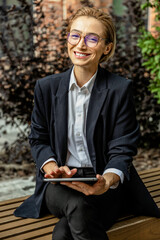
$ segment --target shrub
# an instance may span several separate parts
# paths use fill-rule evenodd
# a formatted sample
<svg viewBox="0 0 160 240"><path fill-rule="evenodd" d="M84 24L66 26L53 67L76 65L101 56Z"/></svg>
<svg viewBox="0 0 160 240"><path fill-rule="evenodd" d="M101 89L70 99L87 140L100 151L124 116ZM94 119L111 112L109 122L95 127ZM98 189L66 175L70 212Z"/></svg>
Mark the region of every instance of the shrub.
<svg viewBox="0 0 160 240"><path fill-rule="evenodd" d="M150 80L149 90L153 93L159 104L160 104L160 28L159 26L155 26L156 36L154 34L154 36L148 31L144 28L141 29L141 34L139 37L138 42L138 46L141 48L142 54L144 61L142 65L151 73ZM149 0L144 4L142 5L142 9L149 8L147 7L155 8L156 16L156 21L160 21L160 7L159 0L149 1Z"/></svg>
<svg viewBox="0 0 160 240"><path fill-rule="evenodd" d="M140 124L141 134L140 145L138 146L145 147L158 147L160 142L159 124L160 116L160 105L158 105L151 92L148 90L150 77L150 73L143 64L143 60L141 50L137 45L137 42L140 36L139 30L146 24L146 11L141 8L142 1L136 0L124 0L125 11L124 16L120 17L113 15L114 20L116 25L117 33L117 43L116 52L114 58L104 66L111 71L124 76L133 80L134 93L135 99L135 103L137 114L137 118Z"/></svg>
<svg viewBox="0 0 160 240"><path fill-rule="evenodd" d="M64 71L70 66L70 62L68 58L66 46L66 22L62 23L61 26L57 26L57 18L55 13L55 9L52 9L52 23L44 23L44 14L42 6L42 0L36 0L36 7L33 12L31 5L26 1L18 0L19 4L19 8L14 7L7 10L0 7L0 19L1 23L0 36L0 50L4 56L0 58L0 74L1 78L0 85L0 109L2 109L2 117L6 120L5 124L11 124L17 127L21 124L27 124L24 130L20 130L16 141L10 146L5 142L6 157L6 161L22 161L22 159L31 160L30 150L27 140L29 130L30 118L33 106L33 94L35 82L40 78L52 74ZM121 19L113 14L115 20L117 31L117 46L114 58L103 66L111 71L124 76L133 80L135 100L138 121L140 122L142 136L140 146L147 147L151 146L158 147L160 138L158 127L160 116L160 107L148 89L150 77L150 72L143 66L141 50L137 45L137 41L140 35L139 30L145 23L145 12L141 9L139 0L123 0L126 10L124 15ZM50 35L55 44L52 48L49 48ZM91 1L82 1L82 4L92 6ZM31 33L32 37L26 35L26 32ZM5 18L9 19L8 23ZM16 36L17 31L20 33Z"/></svg>
<svg viewBox="0 0 160 240"><path fill-rule="evenodd" d="M36 1L36 6L33 13L32 6L26 1L18 0L18 7L13 6L9 9L0 8L0 19L1 23L0 34L0 54L2 55L0 59L0 100L1 118L5 119L5 124L0 127L3 131L6 127L6 125L10 124L20 130L17 136L17 139L10 147L6 142L4 147L7 154L5 159L9 161L15 160L18 161L25 156L26 159L31 159L29 147L26 143L28 137L31 114L33 107L33 100L34 88L36 80L48 75L63 71L69 67L69 61L66 53L65 26L65 22L60 29L56 24L55 10L51 9L52 24L44 22L45 15L42 6L42 0ZM48 48L50 39L48 36L52 36L52 41L59 39L58 47L52 48ZM20 128L19 125L25 125L25 128ZM52 56L49 59L48 55ZM27 151L29 155L27 157Z"/></svg>

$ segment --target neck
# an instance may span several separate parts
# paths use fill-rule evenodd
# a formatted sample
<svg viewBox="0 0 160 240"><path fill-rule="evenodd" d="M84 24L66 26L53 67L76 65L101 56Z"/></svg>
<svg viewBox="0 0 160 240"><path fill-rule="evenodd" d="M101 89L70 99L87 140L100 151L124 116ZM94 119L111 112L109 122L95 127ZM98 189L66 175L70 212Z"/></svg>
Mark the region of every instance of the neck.
<svg viewBox="0 0 160 240"><path fill-rule="evenodd" d="M79 87L81 87L90 80L93 75L94 75L97 70L98 66L94 69L93 68L91 69L86 68L79 66L74 66L74 72L77 83Z"/></svg>

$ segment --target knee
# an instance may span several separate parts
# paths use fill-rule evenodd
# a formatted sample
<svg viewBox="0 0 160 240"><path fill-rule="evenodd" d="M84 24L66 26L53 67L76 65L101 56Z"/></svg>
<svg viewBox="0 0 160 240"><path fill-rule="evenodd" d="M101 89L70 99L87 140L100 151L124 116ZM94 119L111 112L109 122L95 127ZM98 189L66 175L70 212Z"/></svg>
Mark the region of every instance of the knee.
<svg viewBox="0 0 160 240"><path fill-rule="evenodd" d="M66 232L64 228L60 229L58 228L57 230L56 225L55 227L52 234L52 240L63 240L61 239L65 240L66 239L65 232Z"/></svg>
<svg viewBox="0 0 160 240"><path fill-rule="evenodd" d="M73 196L73 198L69 199L69 202L68 200L66 207L68 217L71 213L71 215L74 213L79 213L79 215L84 215L88 209L89 207L89 206L85 198L86 197L82 195L82 196L80 195L78 196Z"/></svg>
<svg viewBox="0 0 160 240"><path fill-rule="evenodd" d="M53 231L52 236L52 240L71 240L72 238L69 226L66 218L64 217L62 217L56 225Z"/></svg>

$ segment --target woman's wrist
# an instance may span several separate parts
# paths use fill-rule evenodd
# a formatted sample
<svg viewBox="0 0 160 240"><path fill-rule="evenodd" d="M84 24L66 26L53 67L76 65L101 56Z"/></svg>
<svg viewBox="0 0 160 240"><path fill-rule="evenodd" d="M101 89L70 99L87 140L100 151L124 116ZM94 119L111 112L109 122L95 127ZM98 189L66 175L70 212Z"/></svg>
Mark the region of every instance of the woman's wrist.
<svg viewBox="0 0 160 240"><path fill-rule="evenodd" d="M119 182L120 181L120 177L116 174L111 172L108 172L103 175L103 176L106 182L106 185L110 187L109 188L113 185Z"/></svg>
<svg viewBox="0 0 160 240"><path fill-rule="evenodd" d="M53 170L58 168L58 167L56 162L52 161L51 162L47 162L43 167L43 171L46 173L50 173L51 171L55 171Z"/></svg>

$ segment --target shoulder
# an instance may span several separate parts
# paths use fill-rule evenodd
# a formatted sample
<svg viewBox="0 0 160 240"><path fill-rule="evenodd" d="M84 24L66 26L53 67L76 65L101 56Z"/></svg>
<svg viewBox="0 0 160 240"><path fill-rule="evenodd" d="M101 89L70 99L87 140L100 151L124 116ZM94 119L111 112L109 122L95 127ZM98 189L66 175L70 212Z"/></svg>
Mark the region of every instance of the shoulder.
<svg viewBox="0 0 160 240"><path fill-rule="evenodd" d="M101 85L105 86L105 89L109 90L109 95L108 95L112 100L115 104L116 101L118 104L119 105L121 101L125 101L125 99L132 99L133 97L132 81L116 74L110 72L103 68L100 68L100 78L97 80L100 80L102 82Z"/></svg>
<svg viewBox="0 0 160 240"><path fill-rule="evenodd" d="M128 79L126 79L126 78L116 74L112 73L107 70L103 68L100 69L100 70L106 82L108 88L111 89L116 90L117 88L117 90L129 88L127 87L132 86L132 80Z"/></svg>
<svg viewBox="0 0 160 240"><path fill-rule="evenodd" d="M70 75L71 69L68 69L67 71L60 73L47 76L41 79L37 80L36 85L35 89L36 88L40 88L43 92L48 91L52 89L52 90L57 91L58 88L61 81L61 80L66 81L67 81L67 80Z"/></svg>

